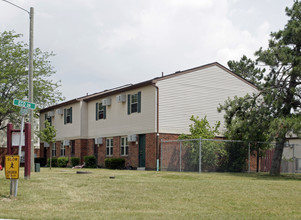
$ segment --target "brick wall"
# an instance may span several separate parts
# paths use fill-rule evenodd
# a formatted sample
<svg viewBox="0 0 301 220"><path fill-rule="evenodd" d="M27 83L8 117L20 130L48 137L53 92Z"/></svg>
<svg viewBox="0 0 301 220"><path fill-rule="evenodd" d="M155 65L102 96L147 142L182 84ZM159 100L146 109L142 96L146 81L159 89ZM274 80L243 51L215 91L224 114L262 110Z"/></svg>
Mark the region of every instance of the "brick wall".
<svg viewBox="0 0 301 220"><path fill-rule="evenodd" d="M84 156L93 155L97 156L97 164L104 168L106 158L125 158L125 166L136 168L139 166L139 137L137 134L137 142L128 142L128 156L121 156L121 136L117 136L113 137L113 156L110 157L106 156L106 138L103 138L103 144L95 145L94 143L94 139L78 139L74 141L74 157L79 157L82 165ZM145 134L145 161L146 169L152 170L156 169L157 162L157 157L160 156L160 147L158 147L156 141L157 137L156 133ZM160 134L159 138L158 136L159 146L160 146L160 139L168 140L172 140L177 139L178 135L172 134ZM61 141L56 141L56 157L61 157ZM43 143L41 143L41 156L44 157L44 150L48 151L47 152L47 157L49 158L51 152L51 148L44 148ZM65 156L71 158L71 146L65 146Z"/></svg>
<svg viewBox="0 0 301 220"><path fill-rule="evenodd" d="M153 134L146 134L146 138L145 155L145 168L148 169L154 170L156 169L157 161L156 163L157 157L157 147L156 140L157 136L156 133L151 133Z"/></svg>

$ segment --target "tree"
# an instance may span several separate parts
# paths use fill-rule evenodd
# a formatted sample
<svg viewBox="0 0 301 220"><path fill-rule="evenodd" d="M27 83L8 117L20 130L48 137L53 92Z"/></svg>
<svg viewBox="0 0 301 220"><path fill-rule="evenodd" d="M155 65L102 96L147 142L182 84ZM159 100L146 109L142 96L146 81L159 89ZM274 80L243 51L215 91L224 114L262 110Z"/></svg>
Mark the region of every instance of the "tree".
<svg viewBox="0 0 301 220"><path fill-rule="evenodd" d="M265 79L262 92L261 93L272 117L276 119L272 121L270 128L270 133L273 134L276 128L278 134L275 138L276 142L275 152L272 159L272 166L270 172L271 175L279 175L280 171L282 155L286 139L286 135L293 129L297 134L301 131L294 129L298 127L297 123L300 121L301 95L301 11L301 3L296 0L291 8L286 7L285 11L289 19L283 30L277 32L271 33L271 38L269 42L269 47L265 50L261 48L255 53L258 63L267 66L270 70Z"/></svg>
<svg viewBox="0 0 301 220"><path fill-rule="evenodd" d="M54 142L55 144L56 131L53 125L52 127L48 121L49 120L45 120L45 128L39 131L38 135L41 141L48 143L50 147L50 168L51 170L52 158L51 148L53 144Z"/></svg>
<svg viewBox="0 0 301 220"><path fill-rule="evenodd" d="M230 140L241 140L245 142L239 145L229 145L226 149L228 153L230 160L237 160L235 161L229 161L228 169L232 171L239 171L247 159L248 157L248 148L250 143L251 153L256 152L257 158L257 173L259 166L259 159L265 149L269 147L269 144L259 143L257 142L268 142L268 137L269 123L271 119L268 113L267 109L261 99L255 94L251 95L247 95L244 97L236 97L232 100L230 99L226 100L224 104L218 107L218 111L220 112L224 111L225 125L227 129L225 136ZM235 168L230 164L235 164ZM239 147L245 149L238 149Z"/></svg>
<svg viewBox="0 0 301 220"><path fill-rule="evenodd" d="M18 120L19 107L13 106L13 99L18 99L25 100L28 96L28 45L21 41L16 41L23 35L17 34L13 31L5 32L0 33L0 112L0 130L6 128L7 120L14 123ZM54 82L49 78L54 75L55 71L49 59L55 55L51 52L43 52L38 48L34 50L33 77L33 84L34 94L33 101L39 108L35 110L37 111L42 108L52 105L65 99L58 90L61 82Z"/></svg>
<svg viewBox="0 0 301 220"><path fill-rule="evenodd" d="M257 67L256 62L252 60L245 55L244 54L240 61L237 61L231 60L227 62L228 66L231 70L232 71L240 76L245 79L257 86L259 86L261 85L261 81L263 78L264 74L266 70L261 68Z"/></svg>
<svg viewBox="0 0 301 220"><path fill-rule="evenodd" d="M256 58L256 63L260 66L265 66L268 70L262 80L260 70L254 72L255 68L251 68L251 73L248 77L255 83L259 90L258 94L245 97L239 102L236 100L227 103L219 109L226 111L226 118L229 118L228 122L229 128L233 128L240 129L244 132L246 137L251 135L260 139L262 134L266 133L270 141L276 141L275 150L272 161L271 175L279 175L280 171L282 155L285 144L286 138L289 132L301 133L298 125L301 116L300 112L301 104L301 18L301 3L296 0L291 8L286 7L285 11L289 19L283 30L271 33L271 38L267 49L260 48L255 54ZM234 71L240 71L235 66ZM256 132L256 125L260 132ZM245 63L254 64L254 61ZM258 79L257 83L252 79ZM246 126L249 126L246 130Z"/></svg>
<svg viewBox="0 0 301 220"><path fill-rule="evenodd" d="M189 140L187 141L183 142L187 152L186 157L190 167L193 166L197 166L199 162L199 144L194 142L188 141L194 139L214 139L219 132L218 130L220 126L220 122L216 122L215 126L210 126L206 116L202 120L197 116L192 115L190 119L193 123L189 125L190 129L190 134L181 134L178 139L184 140ZM219 158L224 152L222 146L211 141L202 142L202 165L204 169L214 169L218 166Z"/></svg>

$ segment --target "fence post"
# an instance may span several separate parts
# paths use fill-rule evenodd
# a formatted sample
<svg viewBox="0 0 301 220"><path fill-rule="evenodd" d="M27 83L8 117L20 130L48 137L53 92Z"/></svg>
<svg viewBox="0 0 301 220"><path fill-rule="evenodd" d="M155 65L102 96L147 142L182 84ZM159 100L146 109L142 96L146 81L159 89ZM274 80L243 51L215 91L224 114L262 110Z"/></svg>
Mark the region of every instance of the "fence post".
<svg viewBox="0 0 301 220"><path fill-rule="evenodd" d="M294 172L292 173L296 173L296 164L295 151L295 146L293 143L293 162L294 160L293 165L293 170Z"/></svg>
<svg viewBox="0 0 301 220"><path fill-rule="evenodd" d="M200 137L199 142L199 173L203 172L202 171L201 166L202 159L201 161L201 146L202 142L201 144L202 141Z"/></svg>
<svg viewBox="0 0 301 220"><path fill-rule="evenodd" d="M248 173L250 173L250 143L249 141L248 148Z"/></svg>
<svg viewBox="0 0 301 220"><path fill-rule="evenodd" d="M181 168L182 163L181 159L182 155L182 141L180 141L180 159L179 157L180 161L180 172L182 172L182 166Z"/></svg>

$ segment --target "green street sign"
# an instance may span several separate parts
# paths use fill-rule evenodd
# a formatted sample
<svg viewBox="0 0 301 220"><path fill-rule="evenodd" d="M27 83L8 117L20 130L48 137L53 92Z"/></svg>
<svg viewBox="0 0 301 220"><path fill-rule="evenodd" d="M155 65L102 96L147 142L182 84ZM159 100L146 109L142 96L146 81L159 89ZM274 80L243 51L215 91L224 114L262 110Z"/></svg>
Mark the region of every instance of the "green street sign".
<svg viewBox="0 0 301 220"><path fill-rule="evenodd" d="M34 103L32 103L25 101L14 99L13 101L13 105L26 108L30 109L34 109L36 108L36 104Z"/></svg>

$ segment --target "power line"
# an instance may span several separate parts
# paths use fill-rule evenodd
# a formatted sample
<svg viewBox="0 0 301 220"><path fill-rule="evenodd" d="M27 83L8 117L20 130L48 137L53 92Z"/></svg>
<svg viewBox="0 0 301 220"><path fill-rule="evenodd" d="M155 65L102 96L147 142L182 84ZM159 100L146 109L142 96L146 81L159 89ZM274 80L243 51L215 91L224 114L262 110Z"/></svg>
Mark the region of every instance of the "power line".
<svg viewBox="0 0 301 220"><path fill-rule="evenodd" d="M23 8L13 3L6 0L1 0L8 3L26 12L29 14L30 14L30 12Z"/></svg>

